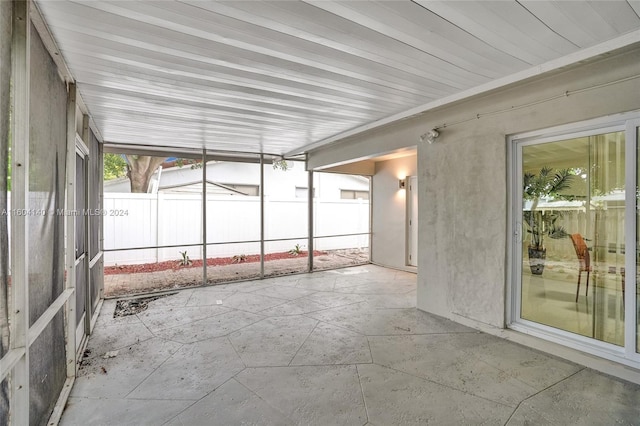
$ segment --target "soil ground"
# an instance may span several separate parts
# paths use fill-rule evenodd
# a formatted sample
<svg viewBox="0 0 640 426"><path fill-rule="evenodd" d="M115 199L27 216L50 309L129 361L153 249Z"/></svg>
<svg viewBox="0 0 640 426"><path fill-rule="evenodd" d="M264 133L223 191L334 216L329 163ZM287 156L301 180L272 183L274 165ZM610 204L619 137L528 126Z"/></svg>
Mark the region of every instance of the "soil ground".
<svg viewBox="0 0 640 426"><path fill-rule="evenodd" d="M141 265L130 265L119 267L105 267L104 288L104 297L114 297L197 286L202 285L203 281L202 260L194 261L190 267L177 267L177 261L165 262ZM256 278L260 277L260 261L254 261L249 255L247 260L239 263L232 263L232 258L207 259L207 284L217 284ZM368 249L346 249L320 252L314 252L314 270L322 270L333 269L367 263L369 259ZM305 253L298 256L278 254L267 255L264 266L265 270L265 277L284 275L308 271L308 259Z"/></svg>

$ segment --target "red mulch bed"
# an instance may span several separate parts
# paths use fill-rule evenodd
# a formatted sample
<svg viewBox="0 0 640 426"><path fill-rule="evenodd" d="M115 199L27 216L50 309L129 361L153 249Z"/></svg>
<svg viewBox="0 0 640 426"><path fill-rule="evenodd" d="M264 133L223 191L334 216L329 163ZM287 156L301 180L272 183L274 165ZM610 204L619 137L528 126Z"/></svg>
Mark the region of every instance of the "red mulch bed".
<svg viewBox="0 0 640 426"><path fill-rule="evenodd" d="M132 265L108 266L104 268L104 275L121 274L142 273L184 269L185 268L202 268L203 262L201 259L192 261L191 265L185 266L180 265L180 261L169 261ZM238 257L212 258L207 259L207 266L220 266L244 263L260 262L260 255L247 255L240 262ZM291 259L303 257L307 257L308 253L302 250L297 256L288 252L265 254L265 261L285 259ZM326 255L326 252L315 250L314 256Z"/></svg>

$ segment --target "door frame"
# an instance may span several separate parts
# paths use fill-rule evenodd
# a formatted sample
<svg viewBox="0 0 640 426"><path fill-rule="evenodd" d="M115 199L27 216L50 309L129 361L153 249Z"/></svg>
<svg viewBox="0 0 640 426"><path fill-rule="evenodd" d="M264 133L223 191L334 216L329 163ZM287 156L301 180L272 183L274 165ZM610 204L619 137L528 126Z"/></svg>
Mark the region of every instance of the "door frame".
<svg viewBox="0 0 640 426"><path fill-rule="evenodd" d="M405 176L406 198L406 254L405 265L412 267L417 267L418 253L418 236L417 231L418 223L418 180L417 176ZM416 253L413 253L412 248L415 241ZM416 214L415 221L413 215L414 210Z"/></svg>
<svg viewBox="0 0 640 426"><path fill-rule="evenodd" d="M507 136L507 192L508 196L507 223L507 261L505 311L505 326L516 331L537 337L629 366L640 369L640 354L637 350L636 287L636 191L625 190L625 246L635 248L631 250L625 250L625 264L626 276L632 278L626 283L625 312L625 344L621 347L549 326L522 319L520 315L521 299L522 239L524 227L521 221L522 205L522 146L562 140L612 131L625 131L625 188L635 188L637 168L637 127L640 127L640 110L629 113L617 114L584 121L528 132Z"/></svg>
<svg viewBox="0 0 640 426"><path fill-rule="evenodd" d="M90 289L88 278L89 256L87 241L88 233L87 218L84 212L88 211L88 180L89 174L88 170L89 150L78 134L76 138L74 161L77 155L82 157L84 169L82 174L84 179L84 206L79 206L74 202L74 207L75 213L72 215L74 219L74 227L73 250L70 251L75 253L75 222L79 220L83 221L85 225L85 252L75 256L73 262L75 271L80 262L84 262L85 266L85 311L81 319L76 325L76 351L83 347L84 341L90 333L87 329L87 325L90 320L91 307L87 304L88 297L86 296ZM77 189L77 183L75 180L75 160L73 165L74 171L74 175L73 187ZM77 276L74 274L75 283L74 288L78 288ZM77 214L78 210L83 214Z"/></svg>

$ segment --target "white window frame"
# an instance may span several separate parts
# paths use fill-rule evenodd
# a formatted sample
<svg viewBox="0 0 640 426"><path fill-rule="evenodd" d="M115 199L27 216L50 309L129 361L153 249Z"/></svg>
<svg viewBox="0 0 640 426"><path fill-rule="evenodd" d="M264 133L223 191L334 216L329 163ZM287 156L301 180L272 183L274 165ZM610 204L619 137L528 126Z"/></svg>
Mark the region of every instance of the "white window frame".
<svg viewBox="0 0 640 426"><path fill-rule="evenodd" d="M636 196L634 191L627 189L636 187L637 159L637 129L640 125L640 110L535 131L511 135L507 139L508 168L508 203L507 240L508 265L506 277L505 323L508 328L636 368L640 368L640 355L637 351L636 287L635 283L636 271ZM522 146L569 139L583 136L606 133L614 131L625 131L625 195L625 247L634 247L625 251L625 264L626 276L631 278L626 286L625 309L625 343L622 347L523 319L520 312L521 290L521 270L522 264L521 241L523 230L522 223L515 223L521 217L522 199Z"/></svg>

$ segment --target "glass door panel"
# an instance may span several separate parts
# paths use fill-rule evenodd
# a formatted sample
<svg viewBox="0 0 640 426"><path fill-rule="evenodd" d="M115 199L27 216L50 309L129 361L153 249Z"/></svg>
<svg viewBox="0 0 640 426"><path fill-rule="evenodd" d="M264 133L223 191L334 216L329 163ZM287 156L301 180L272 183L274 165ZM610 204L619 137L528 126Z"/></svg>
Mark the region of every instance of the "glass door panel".
<svg viewBox="0 0 640 426"><path fill-rule="evenodd" d="M522 243L521 293L520 316L524 319L620 346L624 346L624 266L625 132L613 132L552 142L522 145L522 222L525 233Z"/></svg>

